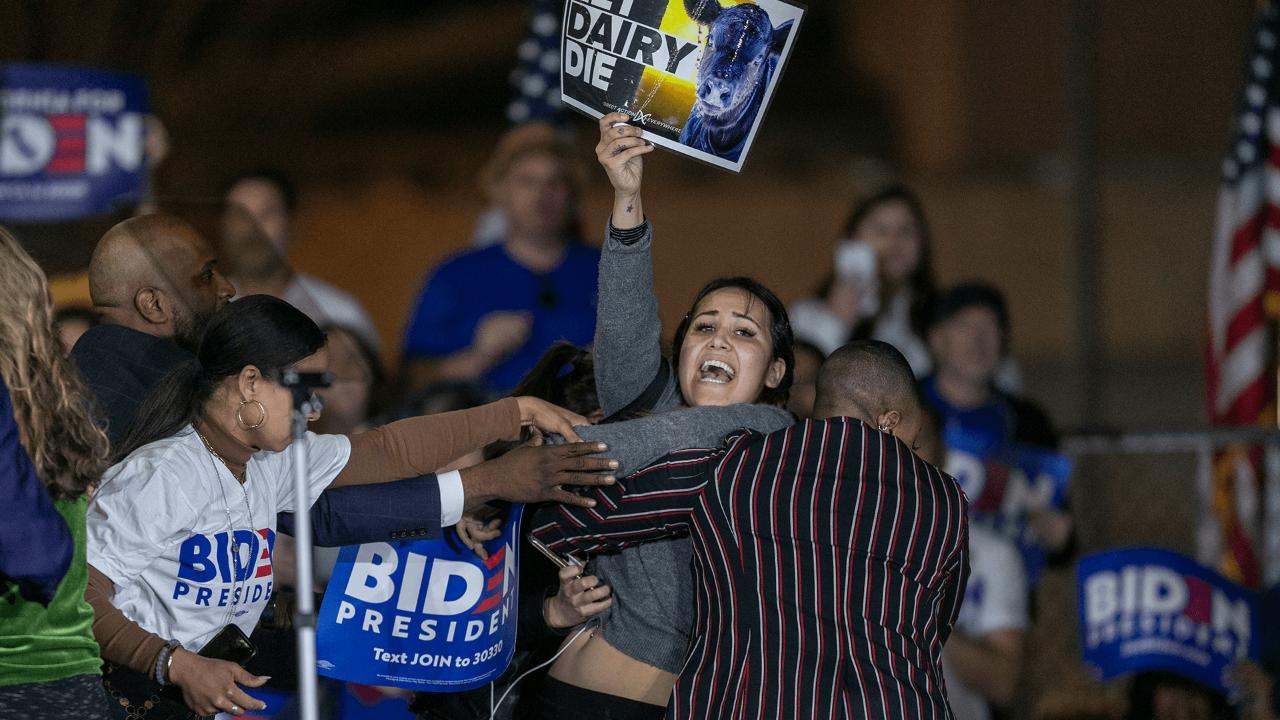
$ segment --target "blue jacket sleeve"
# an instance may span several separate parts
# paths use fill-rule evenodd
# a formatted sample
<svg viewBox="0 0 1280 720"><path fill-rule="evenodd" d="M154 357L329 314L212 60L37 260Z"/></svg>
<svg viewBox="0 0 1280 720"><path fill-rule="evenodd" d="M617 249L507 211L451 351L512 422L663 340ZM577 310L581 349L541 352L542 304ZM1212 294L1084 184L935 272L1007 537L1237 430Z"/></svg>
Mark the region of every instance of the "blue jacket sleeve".
<svg viewBox="0 0 1280 720"><path fill-rule="evenodd" d="M56 509L43 483L37 476L29 457L21 444L17 425L7 387L0 380L0 506L6 509L6 518L0 525L0 577L17 583L24 597L46 604L52 599L73 558L74 545L68 526Z"/></svg>
<svg viewBox="0 0 1280 720"><path fill-rule="evenodd" d="M327 490L319 496L310 511L315 545L338 546L392 540L438 538L441 534L441 502L439 484L435 475L425 475L419 477L377 484L349 486ZM278 527L281 532L293 535L296 519L292 513L281 513L278 517Z"/></svg>

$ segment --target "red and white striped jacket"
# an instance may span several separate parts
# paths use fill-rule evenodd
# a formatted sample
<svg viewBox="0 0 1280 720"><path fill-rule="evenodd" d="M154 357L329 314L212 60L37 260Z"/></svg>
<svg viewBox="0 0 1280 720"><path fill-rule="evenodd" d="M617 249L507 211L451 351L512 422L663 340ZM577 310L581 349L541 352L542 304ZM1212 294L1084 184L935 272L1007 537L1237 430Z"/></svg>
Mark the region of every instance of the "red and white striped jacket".
<svg viewBox="0 0 1280 720"><path fill-rule="evenodd" d="M806 422L767 435L747 430L730 436L720 449L678 451L612 486L591 489L596 508L549 506L535 515L532 534L556 551L593 554L687 532L693 543L696 602L693 642L668 707L668 719L736 718L949 718L940 653L958 614L967 578L967 501L955 480L916 457L904 443L848 417Z"/></svg>

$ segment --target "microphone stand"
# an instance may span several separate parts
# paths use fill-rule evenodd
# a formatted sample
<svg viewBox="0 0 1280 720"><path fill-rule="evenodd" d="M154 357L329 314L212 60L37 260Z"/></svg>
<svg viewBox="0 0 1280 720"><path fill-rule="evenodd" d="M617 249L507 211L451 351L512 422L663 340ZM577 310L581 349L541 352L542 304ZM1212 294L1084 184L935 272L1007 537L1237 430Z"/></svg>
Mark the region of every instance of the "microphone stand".
<svg viewBox="0 0 1280 720"><path fill-rule="evenodd" d="M316 618L313 585L313 545L310 512L312 500L309 495L308 452L303 439L306 432L308 414L321 411L322 401L313 393L314 389L330 386L330 373L300 373L295 370L288 370L283 373L282 385L291 391L293 401L291 454L294 472L296 570L295 589L297 597L294 618L297 646L299 720L319 720L318 697L318 681L316 667Z"/></svg>

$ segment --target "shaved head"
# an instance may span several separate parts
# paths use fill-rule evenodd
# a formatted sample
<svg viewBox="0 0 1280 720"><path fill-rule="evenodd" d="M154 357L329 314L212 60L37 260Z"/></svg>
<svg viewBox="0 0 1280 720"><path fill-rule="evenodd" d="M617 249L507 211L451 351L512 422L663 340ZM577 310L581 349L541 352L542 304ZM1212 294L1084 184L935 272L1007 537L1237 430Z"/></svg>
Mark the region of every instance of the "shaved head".
<svg viewBox="0 0 1280 720"><path fill-rule="evenodd" d="M870 425L896 435L911 444L919 430L921 411L913 373L908 363L899 351L887 343L873 340L851 342L838 349L823 363L818 377L814 416L820 418L839 416L854 417Z"/></svg>
<svg viewBox="0 0 1280 720"><path fill-rule="evenodd" d="M188 343L203 330L203 321L234 295L234 290L216 270L216 258L199 232L189 223L173 215L151 214L125 220L107 231L94 249L89 268L90 295L95 306L109 323L127 326L155 336L174 338Z"/></svg>

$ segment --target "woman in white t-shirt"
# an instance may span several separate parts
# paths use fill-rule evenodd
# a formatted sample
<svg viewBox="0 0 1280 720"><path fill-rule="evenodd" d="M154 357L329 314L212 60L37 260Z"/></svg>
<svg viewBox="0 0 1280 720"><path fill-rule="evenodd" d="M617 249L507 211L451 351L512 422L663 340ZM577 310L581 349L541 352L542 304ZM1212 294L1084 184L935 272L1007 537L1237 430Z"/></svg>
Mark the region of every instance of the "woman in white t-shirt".
<svg viewBox="0 0 1280 720"><path fill-rule="evenodd" d="M97 614L93 629L111 669L105 678L116 712L151 717L184 716L186 709L161 702L150 683L178 685L187 708L202 715L260 709L263 705L240 688L265 683L234 663L202 657L194 653L231 624L250 635L271 595L276 513L302 510L294 496L290 425L292 393L277 382L285 369L317 373L326 370L325 337L312 320L282 300L257 294L227 305L210 319L195 362L174 371L149 396L115 454L124 458L107 471L88 511L89 598ZM571 426L587 423L579 416L532 398L511 398L467 411L405 420L354 436L305 434L311 499L330 486L365 484L422 475L490 442L517 437L525 424L578 439ZM512 480L498 493L493 473L456 476L469 506L500 495L515 500L549 498L511 497ZM609 462L577 456L601 447L583 442L576 451L564 454L563 466L607 472ZM571 482L593 485L611 481L605 475L579 476ZM579 504L585 500L557 488L554 498Z"/></svg>

